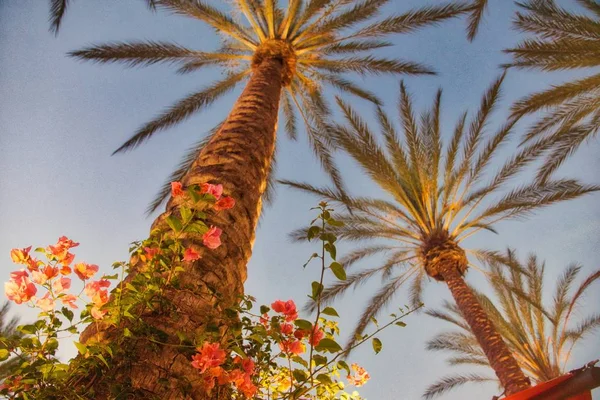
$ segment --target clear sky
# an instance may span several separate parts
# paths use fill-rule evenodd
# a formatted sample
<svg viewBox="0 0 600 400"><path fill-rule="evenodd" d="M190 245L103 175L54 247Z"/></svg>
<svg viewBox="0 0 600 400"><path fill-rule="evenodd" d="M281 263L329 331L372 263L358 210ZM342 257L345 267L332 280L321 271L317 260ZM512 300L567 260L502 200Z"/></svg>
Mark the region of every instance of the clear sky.
<svg viewBox="0 0 600 400"><path fill-rule="evenodd" d="M174 41L203 51L217 48L216 35L198 21L147 11L142 0L98 1L73 1L58 38L48 33L48 1L36 0L0 0L0 239L1 281L6 281L13 266L8 255L12 247L45 246L64 234L81 243L76 252L77 259L101 265L102 271L109 272L112 261L127 259L128 243L146 237L152 218L144 217L145 208L186 149L226 115L240 91L229 94L210 109L169 130L156 135L150 142L133 152L117 156L109 156L135 129L178 99L221 75L216 69L183 76L176 75L173 68L162 65L139 69L79 62L64 55L68 52L93 43L137 39ZM443 132L448 136L459 114L467 108L474 112L485 89L499 73L498 65L509 59L500 51L516 43L520 35L510 30L510 19L516 7L508 0L491 0L479 37L472 44L465 41L465 20L459 19L394 39L395 46L380 53L429 64L440 73L434 77L405 77L406 84L416 96L418 106L430 104L436 89L443 86ZM499 235L484 233L466 243L470 247L501 249L511 245L523 256L532 251L547 261L546 289L551 288L564 267L571 262L583 263L585 275L598 268L600 245L600 209L597 195L549 208L527 220L499 224ZM263 213L250 265L245 289L263 303L292 298L301 305L317 273L316 265L303 270L302 265L315 248L308 245L291 244L286 234L313 219L310 209L318 200L279 186L275 203ZM369 345L355 353L352 359L368 369L373 379L360 392L370 400L418 399L427 385L444 375L460 371L445 364L445 355L424 351L425 341L448 326L424 315L411 315L405 329L390 329L381 336L384 351L375 356ZM278 145L278 177L320 184L327 183L303 137L294 144L281 135ZM531 92L574 76L570 73L541 74L530 72L510 72L505 83L503 100L490 128L505 120L509 103ZM560 174L599 183L598 140L589 142L560 170ZM366 302L381 282L374 280L335 304L342 316L342 331L349 332ZM398 91L398 78L369 78L364 83L384 99L391 114L394 110ZM347 159L340 160L353 194L374 195L378 190ZM466 387L447 395L446 399L488 399L500 393L495 385ZM570 367L574 368L600 356L598 337L587 340L574 354ZM427 307L435 307L450 296L445 286L433 283L427 286L424 297ZM385 9L386 13L401 12L423 4L436 4L436 0L395 0ZM586 298L587 314L600 304L600 290L593 289ZM479 288L485 289L481 274L472 269L467 280ZM515 142L501 151L492 170L515 149ZM370 105L353 102L368 119L372 118ZM36 314L22 307L12 309L26 320ZM398 306L408 302L402 290L395 299ZM69 343L63 352L66 358L76 352ZM353 245L342 245L337 252L342 253Z"/></svg>

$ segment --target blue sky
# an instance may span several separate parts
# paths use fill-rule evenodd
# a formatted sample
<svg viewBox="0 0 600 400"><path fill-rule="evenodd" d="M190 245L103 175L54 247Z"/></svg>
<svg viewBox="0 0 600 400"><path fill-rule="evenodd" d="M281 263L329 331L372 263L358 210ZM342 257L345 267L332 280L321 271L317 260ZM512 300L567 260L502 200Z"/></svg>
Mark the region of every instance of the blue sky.
<svg viewBox="0 0 600 400"><path fill-rule="evenodd" d="M9 261L10 248L48 245L64 234L81 243L76 253L78 259L99 265L107 273L113 261L126 259L128 243L146 237L152 218L145 218L144 210L185 150L225 116L241 89L222 98L207 112L201 113L172 129L159 134L142 147L126 155L109 156L134 130L173 102L220 76L219 70L208 70L181 77L167 66L131 69L118 65L96 65L67 58L65 53L93 43L138 39L174 41L203 51L217 48L216 34L197 21L148 11L141 0L103 2L73 1L58 38L48 33L48 2L39 0L0 0L0 258L2 265L0 277L4 282L15 268ZM404 77L419 106L429 105L438 86L443 88L443 131L449 135L458 116L466 109L474 112L485 89L499 73L498 65L509 60L500 50L515 44L520 36L509 29L514 5L507 0L491 0L479 37L472 44L465 41L465 20L458 19L405 36L393 37L395 46L380 53L432 65L440 74L433 77ZM600 245L600 209L596 195L581 199L549 208L527 220L499 224L499 235L484 233L466 243L467 247L516 248L522 256L532 251L547 261L547 288L551 288L564 267L572 261L584 264L583 276L598 268ZM310 209L318 200L279 186L274 204L264 211L248 270L247 291L263 303L292 298L301 304L317 273L316 266L301 269L305 259L314 251L314 247L289 243L287 233L313 219ZM411 315L405 329L390 329L380 336L385 350L375 356L369 346L357 351L352 358L370 371L373 380L360 391L369 400L418 399L427 385L443 375L460 371L445 364L444 355L424 351L425 341L448 327L424 315ZM303 137L292 143L282 134L278 143L277 177L319 184L327 183ZM507 76L502 102L489 128L497 127L506 117L509 103L531 92L572 77L573 73L512 72ZM558 173L598 184L599 165L597 140L589 142ZM342 316L342 331L349 332L365 304L381 282L374 280L335 304ZM383 98L389 112L394 114L399 78L386 77L358 79ZM376 195L379 191L346 157L339 159L352 194ZM470 386L447 395L445 399L488 399L500 393L494 385ZM570 366L574 368L600 355L599 340L590 338L575 352ZM432 283L425 290L426 306L435 307L450 296L445 286ZM385 8L386 13L400 12L437 1L397 0ZM515 149L516 139L499 153L492 171ZM485 288L481 274L472 269L467 280L479 288ZM600 290L589 293L585 304L599 305ZM35 317L35 313L21 306L12 310L26 319ZM370 120L372 108L363 102L352 102ZM74 355L74 347L67 343L63 355ZM398 305L407 303L402 291L395 300ZM343 244L338 251L350 250L354 245Z"/></svg>

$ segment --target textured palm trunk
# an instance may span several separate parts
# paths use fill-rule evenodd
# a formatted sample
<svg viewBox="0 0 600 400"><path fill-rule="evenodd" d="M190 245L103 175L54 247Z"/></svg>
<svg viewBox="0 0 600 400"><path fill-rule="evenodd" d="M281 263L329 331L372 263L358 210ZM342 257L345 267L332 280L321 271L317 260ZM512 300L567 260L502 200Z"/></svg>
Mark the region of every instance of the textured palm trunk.
<svg viewBox="0 0 600 400"><path fill-rule="evenodd" d="M222 310L235 304L243 293L243 285L247 275L246 266L250 258L258 219L261 209L261 197L266 187L267 178L275 146L276 129L283 68L281 58L265 58L254 66L250 80L219 131L200 153L182 182L184 186L206 183L221 183L224 187L224 193L236 199L236 205L233 209L209 215L207 224L223 228L222 244L217 250L205 250L200 260L183 266L187 269L180 274L181 285L185 290L169 289L168 296L176 310L158 316L156 312L140 317L145 323L167 334L166 343L177 345L179 341L176 332L183 332L192 339L203 333L208 322L225 321ZM144 338L136 338L126 359L114 359L109 371L101 377L94 377L89 384L95 389L97 399L113 398L108 393L108 387L129 387L134 394L126 398L193 399L230 398L227 394L206 395L198 371L191 367L189 356L181 353L176 346L154 346ZM93 323L81 335L81 342L109 342L123 335L123 327L109 327ZM166 230L166 217L172 214L178 215L179 198L171 198L165 210L152 225L152 229ZM217 303L214 291L220 295ZM132 280L133 273L125 279Z"/></svg>
<svg viewBox="0 0 600 400"><path fill-rule="evenodd" d="M530 387L530 381L523 373L500 335L480 304L473 292L468 286L457 268L450 262L439 270L457 305L483 350L492 368L495 372L505 390L507 395L514 394Z"/></svg>

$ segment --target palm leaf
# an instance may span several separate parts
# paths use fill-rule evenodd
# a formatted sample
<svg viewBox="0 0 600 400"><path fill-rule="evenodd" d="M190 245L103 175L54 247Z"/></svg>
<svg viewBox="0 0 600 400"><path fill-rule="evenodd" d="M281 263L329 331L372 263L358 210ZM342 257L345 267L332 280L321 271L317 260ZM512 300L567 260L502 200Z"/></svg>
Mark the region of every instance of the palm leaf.
<svg viewBox="0 0 600 400"><path fill-rule="evenodd" d="M464 375L455 375L443 377L438 381L428 387L422 396L425 399L431 399L444 394L454 389L467 383L481 383L493 381L496 379L476 374L466 374Z"/></svg>
<svg viewBox="0 0 600 400"><path fill-rule="evenodd" d="M484 13L487 6L488 0L475 0L472 6L472 10L469 16L468 23L468 29L467 27L468 37L469 41L473 41L478 31L480 23Z"/></svg>

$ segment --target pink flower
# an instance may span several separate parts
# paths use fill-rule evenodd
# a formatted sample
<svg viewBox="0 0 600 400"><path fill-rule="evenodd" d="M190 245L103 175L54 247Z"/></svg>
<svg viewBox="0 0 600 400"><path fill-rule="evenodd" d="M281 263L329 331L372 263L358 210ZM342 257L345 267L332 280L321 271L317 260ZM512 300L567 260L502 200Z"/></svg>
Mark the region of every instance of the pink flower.
<svg viewBox="0 0 600 400"><path fill-rule="evenodd" d="M190 262L195 261L201 258L200 254L193 249L191 248L187 248L184 253L183 261L187 261Z"/></svg>
<svg viewBox="0 0 600 400"><path fill-rule="evenodd" d="M54 310L55 306L55 300L49 297L49 293L47 293L44 297L40 299L36 302L36 306L37 306L44 311L48 312L49 311Z"/></svg>
<svg viewBox="0 0 600 400"><path fill-rule="evenodd" d="M63 296L59 299L61 300L63 304L67 305L72 308L75 309L77 309L78 308L74 301L78 300L76 296L72 294L68 294L68 295Z"/></svg>
<svg viewBox="0 0 600 400"><path fill-rule="evenodd" d="M87 284L84 289L86 295L91 298L92 301L96 307L100 307L108 302L108 293L106 289L110 286L110 282L105 279L97 281L93 281Z"/></svg>
<svg viewBox="0 0 600 400"><path fill-rule="evenodd" d="M29 301L36 293L37 289L33 283L29 280L27 272L24 270L12 272L10 281L5 283L5 292L8 299L18 304Z"/></svg>
<svg viewBox="0 0 600 400"><path fill-rule="evenodd" d="M74 255L68 252L68 250L79 245L79 243L73 241L64 236L63 236L58 239L58 243L54 246L50 245L47 249L47 252L51 254L54 259L61 263L65 266L67 266L74 260Z"/></svg>
<svg viewBox="0 0 600 400"><path fill-rule="evenodd" d="M100 310L100 308L96 306L93 306L91 310L91 314L94 319L100 320L105 316L108 311L109 310Z"/></svg>
<svg viewBox="0 0 600 400"><path fill-rule="evenodd" d="M223 187L220 183L216 185L205 183L201 185L201 193L205 193L214 196L218 201L221 197L223 192Z"/></svg>
<svg viewBox="0 0 600 400"><path fill-rule="evenodd" d="M54 281L52 285L52 289L53 289L55 295L61 294L61 293L70 288L71 284L71 280L70 278L60 277L60 278Z"/></svg>
<svg viewBox="0 0 600 400"><path fill-rule="evenodd" d="M217 211L219 211L233 208L235 205L235 200L231 197L223 197L215 203L214 208Z"/></svg>
<svg viewBox="0 0 600 400"><path fill-rule="evenodd" d="M196 350L199 352L192 357L192 366L200 370L200 373L204 373L208 368L217 367L223 364L225 360L226 354L225 350L220 349L220 343L214 343L204 342L201 348L200 347Z"/></svg>
<svg viewBox="0 0 600 400"><path fill-rule="evenodd" d="M222 232L222 230L216 227L212 226L211 227L203 236L203 244L210 249L214 249L218 248L221 244L221 241L220 236Z"/></svg>
<svg viewBox="0 0 600 400"><path fill-rule="evenodd" d="M16 248L11 250L10 255L13 262L19 264L26 264L28 259L29 259L29 251L31 250L31 246L29 246L29 247L21 249L16 249Z"/></svg>
<svg viewBox="0 0 600 400"><path fill-rule="evenodd" d="M90 278L96 273L98 272L99 268L97 265L88 264L84 263L77 263L79 264L75 264L74 269L76 275L82 280L86 280Z"/></svg>
<svg viewBox="0 0 600 400"><path fill-rule="evenodd" d="M284 353L297 355L302 354L305 350L305 346L298 340L293 341L291 340L285 340L279 343L280 348Z"/></svg>
<svg viewBox="0 0 600 400"><path fill-rule="evenodd" d="M291 334L293 331L293 325L286 323L285 323L281 325L281 329L280 329L282 334L287 335Z"/></svg>
<svg viewBox="0 0 600 400"><path fill-rule="evenodd" d="M276 312L284 314L286 316L285 320L288 322L291 322L297 319L298 315L295 304L292 299L286 302L280 301L282 300L278 300L271 304L271 308Z"/></svg>
<svg viewBox="0 0 600 400"><path fill-rule="evenodd" d="M348 375L347 377L349 385L350 384L359 387L363 385L370 379L370 375L361 367L358 364L354 363L350 366L355 372L355 376L352 376Z"/></svg>
<svg viewBox="0 0 600 400"><path fill-rule="evenodd" d="M171 196L174 197L182 196L184 193L184 191L182 189L182 184L179 182L172 182L171 185Z"/></svg>
<svg viewBox="0 0 600 400"><path fill-rule="evenodd" d="M47 264L44 268L37 271L32 271L32 277L34 282L41 285L45 284L47 280L51 279L59 275L59 270L57 267L53 267Z"/></svg>

